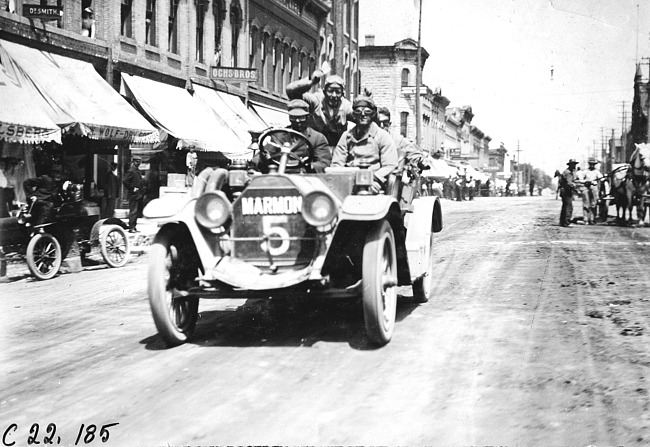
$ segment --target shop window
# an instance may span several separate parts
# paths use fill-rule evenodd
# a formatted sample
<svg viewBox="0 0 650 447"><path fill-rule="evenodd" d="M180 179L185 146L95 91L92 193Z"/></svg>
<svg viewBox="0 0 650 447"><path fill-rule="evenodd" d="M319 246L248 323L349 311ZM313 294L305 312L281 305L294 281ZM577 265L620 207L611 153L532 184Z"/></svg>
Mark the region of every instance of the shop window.
<svg viewBox="0 0 650 447"><path fill-rule="evenodd" d="M231 3L230 13L231 35L231 49L232 67L238 67L239 38L242 25L242 12L241 7L238 1Z"/></svg>
<svg viewBox="0 0 650 447"><path fill-rule="evenodd" d="M405 67L402 71L401 78L401 87L408 87L409 85L409 81L410 71L406 68Z"/></svg>
<svg viewBox="0 0 650 447"><path fill-rule="evenodd" d="M215 51L221 52L223 27L227 11L224 0L213 0L214 33L214 45Z"/></svg>
<svg viewBox="0 0 650 447"><path fill-rule="evenodd" d="M132 0L121 0L121 36L132 38L133 37L132 22Z"/></svg>
<svg viewBox="0 0 650 447"><path fill-rule="evenodd" d="M196 49L195 60L201 63L205 63L204 50L204 31L205 13L205 9L207 6L207 0L196 0Z"/></svg>
<svg viewBox="0 0 650 447"><path fill-rule="evenodd" d="M157 46L156 31L156 0L147 0L146 5L145 32L145 43L152 46Z"/></svg>
<svg viewBox="0 0 650 447"><path fill-rule="evenodd" d="M168 22L168 51L175 54L178 54L178 29L177 18L178 6L179 0L170 0Z"/></svg>
<svg viewBox="0 0 650 447"><path fill-rule="evenodd" d="M407 112L401 112L400 115L400 133L403 137L407 137L408 129L408 119L409 113Z"/></svg>

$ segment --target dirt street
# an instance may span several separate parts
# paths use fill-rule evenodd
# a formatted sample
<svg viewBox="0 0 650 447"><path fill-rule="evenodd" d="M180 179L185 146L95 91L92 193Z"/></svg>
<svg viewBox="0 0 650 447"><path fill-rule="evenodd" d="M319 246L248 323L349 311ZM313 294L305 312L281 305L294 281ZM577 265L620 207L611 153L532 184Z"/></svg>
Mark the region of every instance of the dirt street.
<svg viewBox="0 0 650 447"><path fill-rule="evenodd" d="M242 300L204 301L194 342L167 351L155 331L146 295L146 257L114 270L100 266L40 283L27 278L0 285L0 310L4 318L0 335L0 431L4 444L28 445L31 424L39 423L38 441L53 433L52 442L66 445L245 445L648 445L650 441L649 383L650 365L650 270L650 228L602 225L559 228L560 201L544 197L480 198L472 202L442 202L445 229L437 235L434 298L421 306L412 301L410 288L402 288L394 339L380 350L366 344L359 302L274 303Z"/></svg>

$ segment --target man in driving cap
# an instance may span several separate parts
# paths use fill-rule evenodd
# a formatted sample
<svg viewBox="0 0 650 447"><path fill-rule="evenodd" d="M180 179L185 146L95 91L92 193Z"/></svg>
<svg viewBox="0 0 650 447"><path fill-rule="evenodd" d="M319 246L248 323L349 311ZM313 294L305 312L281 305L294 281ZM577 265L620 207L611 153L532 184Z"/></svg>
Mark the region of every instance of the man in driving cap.
<svg viewBox="0 0 650 447"><path fill-rule="evenodd" d="M347 129L348 121L353 121L352 104L345 97L345 82L340 76L334 75L327 76L323 89L319 89L313 93L309 91L319 84L324 74L320 70L316 70L310 78L300 79L289 84L286 88L287 95L291 99L303 99L309 106L309 119L307 125L325 136L331 151L336 145L341 136Z"/></svg>
<svg viewBox="0 0 650 447"><path fill-rule="evenodd" d="M300 172L315 173L323 173L326 167L330 166L331 162L331 153L326 139L322 134L307 126L309 114L309 105L304 101L300 99L295 99L288 102L288 111L290 123L289 128L303 135L310 144L313 150L310 155L308 152L311 149L304 143L298 145L293 152L301 159L311 158L311 163L306 163L300 167ZM264 152L260 152L260 154L255 156L253 161L261 172L268 172L269 166L268 160L265 159ZM288 172L296 169L288 167ZM273 150L273 148L267 148L267 150Z"/></svg>
<svg viewBox="0 0 650 447"><path fill-rule="evenodd" d="M558 185L560 192L560 196L562 200L562 205L559 226L567 227L571 226L571 222L573 209L572 202L574 193L576 189L576 180L577 178L576 167L578 163L575 159L570 159L567 163L568 168L563 172L559 178Z"/></svg>
<svg viewBox="0 0 650 447"><path fill-rule="evenodd" d="M353 103L353 114L356 126L348 131L344 132L339 140L332 157L332 166L359 166L363 164L369 165L369 169L374 171L374 183L370 191L377 193L384 189L387 183L388 176L396 170L398 163L398 153L392 137L375 123L376 107L372 98L367 96L358 96Z"/></svg>

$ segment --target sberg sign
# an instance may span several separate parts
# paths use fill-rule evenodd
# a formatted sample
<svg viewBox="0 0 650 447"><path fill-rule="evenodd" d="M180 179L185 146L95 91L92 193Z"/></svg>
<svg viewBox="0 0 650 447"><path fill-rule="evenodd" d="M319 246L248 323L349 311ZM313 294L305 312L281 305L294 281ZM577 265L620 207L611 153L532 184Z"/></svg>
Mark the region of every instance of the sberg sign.
<svg viewBox="0 0 650 447"><path fill-rule="evenodd" d="M246 81L253 82L257 81L258 77L257 73L257 69L239 68L215 67L211 67L211 78L226 81Z"/></svg>

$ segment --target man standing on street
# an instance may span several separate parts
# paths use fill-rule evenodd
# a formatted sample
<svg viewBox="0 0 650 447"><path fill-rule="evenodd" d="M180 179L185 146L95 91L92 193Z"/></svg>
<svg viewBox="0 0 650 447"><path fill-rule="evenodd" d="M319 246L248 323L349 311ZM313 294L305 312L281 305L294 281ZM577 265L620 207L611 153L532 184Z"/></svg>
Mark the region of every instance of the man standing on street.
<svg viewBox="0 0 650 447"><path fill-rule="evenodd" d="M141 216L144 193L144 181L139 169L141 161L141 157L134 156L132 159L132 164L127 172L126 172L123 183L127 190L129 203L129 232L134 233L138 232L136 226L138 217Z"/></svg>
<svg viewBox="0 0 650 447"><path fill-rule="evenodd" d="M576 165L579 163L574 159L570 159L567 164L568 168L563 172L559 178L558 187L560 192L560 196L562 200L562 205L560 219L560 226L567 227L571 226L571 221L573 209L572 204L573 196L576 186L575 182L576 178Z"/></svg>
<svg viewBox="0 0 650 447"><path fill-rule="evenodd" d="M599 195L599 183L603 176L596 166L598 162L595 158L589 158L588 163L588 169L583 173L584 181L584 187L582 191L582 198L584 218L586 225L595 225L596 205Z"/></svg>
<svg viewBox="0 0 650 447"><path fill-rule="evenodd" d="M186 186L191 187L193 186L195 177L198 157L195 151L195 147L190 147L188 152L186 156L186 165L187 169L186 180Z"/></svg>
<svg viewBox="0 0 650 447"><path fill-rule="evenodd" d="M113 162L110 162L109 167L105 176L103 185L104 197L102 210L101 214L102 218L106 218L113 217L115 207L115 203L119 193L119 182L117 172L117 164Z"/></svg>

